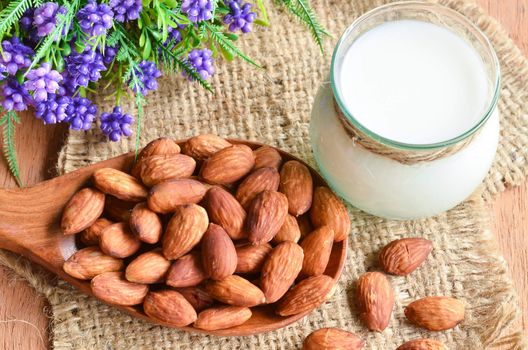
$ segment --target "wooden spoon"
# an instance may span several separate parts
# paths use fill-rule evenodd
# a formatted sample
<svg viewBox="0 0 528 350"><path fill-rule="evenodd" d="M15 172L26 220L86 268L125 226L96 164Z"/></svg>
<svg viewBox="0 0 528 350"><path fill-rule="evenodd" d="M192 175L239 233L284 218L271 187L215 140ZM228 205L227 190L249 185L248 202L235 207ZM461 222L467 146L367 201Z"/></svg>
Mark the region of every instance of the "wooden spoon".
<svg viewBox="0 0 528 350"><path fill-rule="evenodd" d="M63 271L63 264L77 249L74 235L64 236L59 227L63 209L73 194L89 184L92 175L97 169L109 167L129 172L134 159L134 153L128 153L75 171L41 183L30 188L14 189L0 189L0 247L22 255L44 267L83 292L93 296L89 281L84 281L71 277ZM282 317L275 314L271 306L262 306L252 309L253 315L245 324L228 329L212 331L204 331L190 326L180 328L189 331L225 336L238 336L255 334L276 330L294 322L314 310L287 317ZM340 276L346 259L347 238L343 242L334 243L329 263L325 274L333 277L336 284ZM154 320L145 315L141 306L127 307L112 305L133 316L166 326L173 327L169 324ZM315 186L328 186L319 174L302 161L285 152L278 150L284 161L295 159L306 165L311 171ZM233 143L243 143L255 149L263 144L238 140L228 140ZM177 141L181 145L185 140Z"/></svg>

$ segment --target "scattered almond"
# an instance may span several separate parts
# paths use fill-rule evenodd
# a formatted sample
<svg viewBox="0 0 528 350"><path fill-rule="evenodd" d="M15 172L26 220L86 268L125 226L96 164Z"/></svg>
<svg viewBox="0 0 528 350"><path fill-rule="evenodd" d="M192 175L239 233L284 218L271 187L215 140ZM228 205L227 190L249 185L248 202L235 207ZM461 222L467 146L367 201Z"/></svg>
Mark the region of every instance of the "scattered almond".
<svg viewBox="0 0 528 350"><path fill-rule="evenodd" d="M201 244L202 252L202 261L204 269L211 279L216 280L221 280L235 272L237 265L237 254L233 242L225 231L221 226L214 224L209 224L209 227L203 236Z"/></svg>
<svg viewBox="0 0 528 350"><path fill-rule="evenodd" d="M404 311L405 315L411 323L431 331L440 331L453 328L464 320L465 308L463 303L454 298L439 296L434 296L432 297L426 297L415 301L408 305Z"/></svg>
<svg viewBox="0 0 528 350"><path fill-rule="evenodd" d="M365 342L360 338L354 334L337 328L322 328L311 333L305 340L303 344L303 350L359 350L363 348Z"/></svg>
<svg viewBox="0 0 528 350"><path fill-rule="evenodd" d="M267 146L263 146L253 151L255 158L255 164L254 168L257 169L268 167L274 168L279 171L282 162L282 158L277 150L271 147Z"/></svg>
<svg viewBox="0 0 528 350"><path fill-rule="evenodd" d="M288 210L290 214L296 217L305 213L309 210L312 204L313 188L313 182L311 174L308 168L300 162L295 160L292 160L285 163L282 167L280 174L280 185L279 190L286 195L288 202Z"/></svg>
<svg viewBox="0 0 528 350"><path fill-rule="evenodd" d="M148 293L143 304L143 310L149 317L168 323L176 327L182 327L192 323L197 319L197 315L191 304L179 293L173 290L160 290L158 291L152 291Z"/></svg>
<svg viewBox="0 0 528 350"><path fill-rule="evenodd" d="M218 307L210 308L200 312L197 319L194 323L194 327L205 330L216 330L234 327L242 324L251 318L252 314L251 310L247 307L233 306L220 306Z"/></svg>
<svg viewBox="0 0 528 350"><path fill-rule="evenodd" d="M136 236L132 234L127 224L123 223L115 223L107 227L101 232L100 239L100 248L104 253L117 258L125 258L131 256L139 250L141 243Z"/></svg>
<svg viewBox="0 0 528 350"><path fill-rule="evenodd" d="M130 218L132 210L137 203L135 202L128 202L124 201L112 196L107 195L105 200L105 204L104 215L108 217L111 220L115 222L128 222Z"/></svg>
<svg viewBox="0 0 528 350"><path fill-rule="evenodd" d="M222 226L231 238L234 240L243 239L246 235L244 229L244 225L246 218L246 212L237 200L233 196L231 193L218 186L212 186L207 192L204 198L203 204L209 216L211 222Z"/></svg>
<svg viewBox="0 0 528 350"><path fill-rule="evenodd" d="M228 141L216 135L212 134L203 134L205 135L200 135L190 138L183 146L183 153L194 158L198 160L204 160L208 158L217 152L225 148L232 146Z"/></svg>
<svg viewBox="0 0 528 350"><path fill-rule="evenodd" d="M103 229L112 224L113 222L104 218L99 218L89 227L80 233L80 239L82 243L89 246L92 245L99 245L99 237Z"/></svg>
<svg viewBox="0 0 528 350"><path fill-rule="evenodd" d="M168 272L166 281L167 285L174 287L191 287L199 284L209 277L208 276L203 267L201 257L196 253L190 253L179 258L173 262Z"/></svg>
<svg viewBox="0 0 528 350"><path fill-rule="evenodd" d="M78 233L91 226L99 217L102 213L104 208L105 198L104 194L96 189L88 188L84 188L72 196L63 211L61 222L61 229L64 234L69 235Z"/></svg>
<svg viewBox="0 0 528 350"><path fill-rule="evenodd" d="M280 192L270 191L264 191L257 195L251 203L248 210L248 215L246 221L246 229L248 233L248 240L254 244L261 244L270 242L283 225L288 213L288 205L286 196Z"/></svg>
<svg viewBox="0 0 528 350"><path fill-rule="evenodd" d="M103 192L125 201L136 202L142 201L146 199L148 192L147 188L142 185L136 178L128 174L113 168L103 168L95 171L93 175L93 180L96 187Z"/></svg>
<svg viewBox="0 0 528 350"><path fill-rule="evenodd" d="M147 203L149 208L156 213L167 214L175 211L178 206L197 203L201 201L206 192L206 188L201 182L190 179L180 179L176 180L171 180L157 184L150 190Z"/></svg>
<svg viewBox="0 0 528 350"><path fill-rule="evenodd" d="M309 276L316 276L324 273L328 264L332 250L334 239L334 232L329 226L322 226L311 233L303 239L300 245L304 253L304 258L300 275L304 277Z"/></svg>
<svg viewBox="0 0 528 350"><path fill-rule="evenodd" d="M192 305L196 312L199 312L212 306L214 301L202 288L198 287L185 287L181 288L176 288L175 290L182 294L188 302Z"/></svg>
<svg viewBox="0 0 528 350"><path fill-rule="evenodd" d="M95 277L91 281L91 288L94 296L108 303L117 305L128 306L136 305L142 303L148 291L148 287L147 285L130 282L125 279L123 273L119 272L106 272Z"/></svg>
<svg viewBox="0 0 528 350"><path fill-rule="evenodd" d="M379 255L379 263L384 271L391 274L404 276L410 274L422 264L433 249L431 241L421 238L403 238L392 242L385 246L381 251Z"/></svg>
<svg viewBox="0 0 528 350"><path fill-rule="evenodd" d="M288 316L307 312L315 308L325 301L331 291L334 281L331 277L324 275L314 276L303 280L289 290L278 304L276 309L276 313L281 316Z"/></svg>
<svg viewBox="0 0 528 350"><path fill-rule="evenodd" d="M212 281L206 284L206 291L210 296L219 301L229 305L251 307L265 303L265 297L262 291L248 280L236 275L231 275L220 281Z"/></svg>
<svg viewBox="0 0 528 350"><path fill-rule="evenodd" d="M399 346L396 350L447 350L447 347L441 342L436 340L430 339L423 338L419 339L415 339L407 342Z"/></svg>
<svg viewBox="0 0 528 350"><path fill-rule="evenodd" d="M175 154L180 153L180 149L179 145L172 140L168 138L160 138L152 141L143 148L143 150L139 153L137 161L133 167L131 171L131 175L139 179L142 165L142 160L145 158L156 155Z"/></svg>
<svg viewBox="0 0 528 350"><path fill-rule="evenodd" d="M381 332L388 326L394 305L394 293L391 285L385 274L378 272L367 272L359 278L357 285L357 301L360 314L360 318L370 330Z"/></svg>
<svg viewBox="0 0 528 350"><path fill-rule="evenodd" d="M235 182L243 177L250 172L254 165L254 156L251 149L247 145L238 144L223 149L215 153L204 162L199 175L208 182L218 184L229 184Z"/></svg>
<svg viewBox="0 0 528 350"><path fill-rule="evenodd" d="M156 155L145 158L142 161L140 176L143 183L147 186L151 187L161 182L174 179L187 178L193 174L196 166L196 161L191 157L181 154L167 154L163 155Z"/></svg>
<svg viewBox="0 0 528 350"><path fill-rule="evenodd" d="M159 241L162 231L162 224L161 220L157 214L149 209L146 203L142 202L137 204L132 210L129 221L129 225L132 232L142 241L149 244L153 244Z"/></svg>
<svg viewBox="0 0 528 350"><path fill-rule="evenodd" d="M164 257L160 249L157 249L152 251L141 254L129 263L125 272L125 276L128 281L133 282L146 284L159 283L164 281L168 270L172 263Z"/></svg>
<svg viewBox="0 0 528 350"><path fill-rule="evenodd" d="M91 246L78 251L69 258L63 265L63 270L70 276L83 280L87 280L105 272L120 271L123 267L123 260L106 255L97 247Z"/></svg>
<svg viewBox="0 0 528 350"><path fill-rule="evenodd" d="M283 224L273 239L271 243L278 244L285 241L291 241L296 243L300 240L301 236L301 232L296 218L292 215L288 214Z"/></svg>
<svg viewBox="0 0 528 350"><path fill-rule="evenodd" d="M252 201L257 195L266 190L273 191L278 191L280 180L280 176L276 169L272 168L260 168L248 175L239 185L236 194L236 198L244 208L248 208Z"/></svg>
<svg viewBox="0 0 528 350"><path fill-rule="evenodd" d="M272 249L271 245L267 244L257 245L243 244L236 247L237 261L237 265L235 273L244 274L251 274L259 272L267 258Z"/></svg>
<svg viewBox="0 0 528 350"><path fill-rule="evenodd" d="M334 231L334 240L338 242L343 240L347 237L350 230L350 220L346 208L334 193L328 187L317 187L314 192L312 207L310 211L312 223L317 227L326 225L330 226Z"/></svg>

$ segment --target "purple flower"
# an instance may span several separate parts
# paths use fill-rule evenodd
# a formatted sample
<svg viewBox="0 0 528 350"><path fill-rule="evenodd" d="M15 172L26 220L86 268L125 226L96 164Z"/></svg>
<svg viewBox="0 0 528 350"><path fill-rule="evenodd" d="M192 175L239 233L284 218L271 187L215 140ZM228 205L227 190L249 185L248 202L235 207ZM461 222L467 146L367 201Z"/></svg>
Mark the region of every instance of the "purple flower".
<svg viewBox="0 0 528 350"><path fill-rule="evenodd" d="M57 20L57 13L66 14L67 10L64 6L59 7L57 3L51 2L46 2L34 11L34 22L33 22L37 29L38 36L43 37L47 35L52 32L55 28Z"/></svg>
<svg viewBox="0 0 528 350"><path fill-rule="evenodd" d="M26 110L28 106L33 102L30 95L24 86L19 83L15 78L11 77L6 81L3 87L2 93L4 98L2 102L3 108L7 111L13 110L18 111Z"/></svg>
<svg viewBox="0 0 528 350"><path fill-rule="evenodd" d="M94 120L96 116L97 110L96 106L89 100L85 98L81 97L72 97L66 107L65 112L66 116L63 121L70 123L70 129L77 130L87 130L91 129Z"/></svg>
<svg viewBox="0 0 528 350"><path fill-rule="evenodd" d="M241 0L231 0L226 3L230 9L230 13L224 16L223 23L225 24L229 24L229 29L232 33L240 29L243 33L247 33L251 31L253 22L256 18L256 12L251 12L252 4L248 3L243 4Z"/></svg>
<svg viewBox="0 0 528 350"><path fill-rule="evenodd" d="M31 65L31 61L30 57L34 54L33 50L27 46L21 43L19 37L13 37L10 41L5 39L2 43L3 53L0 54L0 62L6 67L7 71L10 75L15 75L17 71L22 69L27 68Z"/></svg>
<svg viewBox="0 0 528 350"><path fill-rule="evenodd" d="M63 78L59 72L51 69L51 65L45 61L39 68L33 69L28 72L26 76L27 80L24 85L26 89L30 91L34 91L34 98L36 102L46 101L49 93L53 94L59 89L59 83Z"/></svg>
<svg viewBox="0 0 528 350"><path fill-rule="evenodd" d="M70 102L71 98L70 97L57 95L58 94L48 93L47 100L38 102L35 105L35 114L37 118L43 120L44 124L54 124L62 121L66 119L66 111L67 107Z"/></svg>
<svg viewBox="0 0 528 350"><path fill-rule="evenodd" d="M118 51L118 47L116 47L106 46L104 51L103 58L103 64L107 66L111 64L115 57Z"/></svg>
<svg viewBox="0 0 528 350"><path fill-rule="evenodd" d="M6 75L7 69L1 62L0 64L0 81L4 80L6 78L7 74Z"/></svg>
<svg viewBox="0 0 528 350"><path fill-rule="evenodd" d="M65 70L67 77L65 76L65 81L74 90L79 86L87 87L88 83L91 81L95 82L99 80L101 76L100 72L106 70L106 68L103 62L103 57L97 50L95 51L88 47L81 54L75 51L65 58L65 64L66 62Z"/></svg>
<svg viewBox="0 0 528 350"><path fill-rule="evenodd" d="M105 34L107 30L113 26L113 18L114 14L110 6L103 4L99 4L94 0L89 0L85 7L79 10L77 14L77 19L79 20L79 24L84 33L91 37L98 36Z"/></svg>
<svg viewBox="0 0 528 350"><path fill-rule="evenodd" d="M213 65L213 61L212 54L211 50L205 49L201 50L195 49L189 53L187 62L189 63L204 80L206 80L214 74L215 70ZM188 77L189 80L195 80L184 72L183 71L183 75Z"/></svg>
<svg viewBox="0 0 528 350"><path fill-rule="evenodd" d="M111 141L119 141L122 136L129 137L132 133L130 126L134 121L133 117L129 114L123 114L121 106L115 106L112 113L103 113L100 115L101 125L100 127L103 133L106 134Z"/></svg>
<svg viewBox="0 0 528 350"><path fill-rule="evenodd" d="M211 0L183 0L181 7L181 11L187 14L187 16L191 22L198 22L208 20L212 18L212 4Z"/></svg>
<svg viewBox="0 0 528 350"><path fill-rule="evenodd" d="M33 27L33 20L35 9L33 8L28 8L24 13L20 19L20 28L25 32L29 32Z"/></svg>
<svg viewBox="0 0 528 350"><path fill-rule="evenodd" d="M155 63L149 61L143 60L138 66L135 70L135 74L141 82L140 86L137 84L132 87L132 90L136 93L140 92L145 97L150 90L157 90L157 78L161 77L161 73L156 67Z"/></svg>
<svg viewBox="0 0 528 350"><path fill-rule="evenodd" d="M139 14L142 10L142 0L110 0L109 4L115 14L114 19L119 22L123 22L137 19L139 16Z"/></svg>

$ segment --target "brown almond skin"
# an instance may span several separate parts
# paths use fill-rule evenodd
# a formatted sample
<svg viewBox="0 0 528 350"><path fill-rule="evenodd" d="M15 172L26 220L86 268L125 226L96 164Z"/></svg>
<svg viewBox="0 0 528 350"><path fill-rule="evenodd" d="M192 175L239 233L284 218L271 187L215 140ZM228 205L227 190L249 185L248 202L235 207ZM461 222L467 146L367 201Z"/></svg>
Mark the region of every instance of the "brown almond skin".
<svg viewBox="0 0 528 350"><path fill-rule="evenodd" d="M123 201L115 197L107 195L105 200L105 204L104 215L108 217L111 220L115 222L128 222L130 218L132 210L136 204L135 202L129 202Z"/></svg>
<svg viewBox="0 0 528 350"><path fill-rule="evenodd" d="M123 267L123 260L106 255L96 246L92 246L90 247L84 248L78 251L69 258L63 265L63 270L70 276L83 280L87 280L105 272L120 271Z"/></svg>
<svg viewBox="0 0 528 350"><path fill-rule="evenodd" d="M103 229L114 223L107 219L103 218L99 218L89 227L80 233L80 239L82 243L88 246L93 245L99 245L99 237Z"/></svg>
<svg viewBox="0 0 528 350"><path fill-rule="evenodd" d="M272 241L273 244L278 244L285 241L291 241L295 243L299 241L301 237L301 233L299 225L297 220L293 215L288 214L283 224L277 233L274 237Z"/></svg>
<svg viewBox="0 0 528 350"><path fill-rule="evenodd" d="M300 235L301 239L302 239L312 232L313 232L314 228L310 220L310 219L309 215L305 214L305 215L297 217L297 221L299 228L301 236Z"/></svg>
<svg viewBox="0 0 528 350"><path fill-rule="evenodd" d="M439 296L435 296L431 297L426 297L415 301L408 305L404 311L405 315L410 322L418 326L431 331L441 331L453 328L464 320L465 308L463 303L454 298Z"/></svg>
<svg viewBox="0 0 528 350"><path fill-rule="evenodd" d="M354 334L337 328L323 328L313 332L307 337L303 343L303 350L359 350L363 348L365 342L360 338Z"/></svg>
<svg viewBox="0 0 528 350"><path fill-rule="evenodd" d="M274 248L269 255L262 268L260 286L266 297L266 301L268 304L276 302L289 290L301 270L303 261L303 251L300 246L293 242L288 241L280 244Z"/></svg>
<svg viewBox="0 0 528 350"><path fill-rule="evenodd" d="M312 223L317 227L328 225L334 230L334 240L337 242L344 240L348 235L350 231L350 219L346 208L337 196L327 187L317 187L314 191L313 201L310 213Z"/></svg>
<svg viewBox="0 0 528 350"><path fill-rule="evenodd" d="M332 250L334 239L334 232L329 226L322 226L314 231L304 238L300 245L304 252L304 256L301 273L299 274L303 277L320 275L324 273L328 264Z"/></svg>
<svg viewBox="0 0 528 350"><path fill-rule="evenodd" d="M236 246L237 260L237 265L235 273L240 274L251 274L260 272L264 263L272 249L271 245L267 244L258 245L244 244L242 245Z"/></svg>
<svg viewBox="0 0 528 350"><path fill-rule="evenodd" d="M134 165L131 171L131 175L139 179L142 165L142 160L145 158L156 155L175 154L180 153L180 148L178 144L172 140L168 138L160 138L150 142L150 143L145 146L139 154L137 162Z"/></svg>
<svg viewBox="0 0 528 350"><path fill-rule="evenodd" d="M216 184L229 184L237 181L249 173L254 165L254 156L251 148L245 145L238 144L223 149L215 153L204 162L199 175L208 182Z"/></svg>
<svg viewBox="0 0 528 350"><path fill-rule="evenodd" d="M163 282L171 264L171 262L164 257L160 249L157 249L152 251L141 254L129 263L125 271L125 276L128 281L137 283L150 284Z"/></svg>
<svg viewBox="0 0 528 350"><path fill-rule="evenodd" d="M290 214L296 217L305 213L309 210L312 204L313 190L313 180L309 169L303 164L296 160L292 160L285 163L282 167L280 174L280 182L279 191L285 194L288 199L288 209Z"/></svg>
<svg viewBox="0 0 528 350"><path fill-rule="evenodd" d="M107 227L101 232L100 239L100 248L104 253L117 258L125 258L131 256L139 250L141 243L137 237L131 232L127 224L123 223L115 223Z"/></svg>
<svg viewBox="0 0 528 350"><path fill-rule="evenodd" d="M420 238L403 238L392 242L385 246L381 251L379 255L379 263L382 269L387 273L396 275L405 276L411 273L419 267L425 260L433 249L432 242L426 239Z"/></svg>
<svg viewBox="0 0 528 350"><path fill-rule="evenodd" d="M214 301L202 288L198 287L184 287L182 288L176 288L175 290L182 294L188 302L192 305L196 312L199 312L208 308L213 305Z"/></svg>
<svg viewBox="0 0 528 350"><path fill-rule="evenodd" d="M137 204L132 210L129 221L129 225L132 232L143 242L150 244L154 244L159 241L162 231L162 223L160 217L154 212L149 209L145 201Z"/></svg>
<svg viewBox="0 0 528 350"><path fill-rule="evenodd" d="M221 226L214 224L209 224L209 227L203 236L201 243L202 259L203 268L212 280L221 280L234 273L237 266L237 254L233 242L226 232Z"/></svg>
<svg viewBox="0 0 528 350"><path fill-rule="evenodd" d="M200 312L197 319L194 323L194 327L201 329L210 331L229 328L240 325L244 323L251 318L252 314L250 308L237 306L220 306L218 307L210 308Z"/></svg>
<svg viewBox="0 0 528 350"><path fill-rule="evenodd" d="M288 316L305 312L312 310L326 300L332 288L334 281L330 276L323 275L306 278L289 290L278 304L276 309L276 313L281 316Z"/></svg>
<svg viewBox="0 0 528 350"><path fill-rule="evenodd" d="M246 212L240 204L231 193L218 186L212 186L207 192L203 200L203 204L209 216L211 222L222 226L228 234L233 240L238 240L246 237L244 226L246 218Z"/></svg>
<svg viewBox="0 0 528 350"><path fill-rule="evenodd" d="M257 195L266 190L277 191L279 187L280 179L280 175L276 169L267 167L268 168L261 168L254 171L243 180L238 187L236 194L236 198L245 209L247 210L252 201Z"/></svg>
<svg viewBox="0 0 528 350"><path fill-rule="evenodd" d="M212 134L203 134L205 135L200 135L190 138L183 146L182 152L187 155L192 157L198 160L204 160L210 157L217 152L225 148L232 146L228 141L216 135Z"/></svg>
<svg viewBox="0 0 528 350"><path fill-rule="evenodd" d="M134 177L128 174L113 168L103 168L95 171L93 175L93 181L96 187L103 192L125 201L136 202L144 201L148 194L148 189L144 186Z"/></svg>
<svg viewBox="0 0 528 350"><path fill-rule="evenodd" d="M265 297L262 291L256 286L240 276L235 275L231 275L220 281L211 281L206 284L206 291L210 296L219 301L229 305L251 307L265 303Z"/></svg>
<svg viewBox="0 0 528 350"><path fill-rule="evenodd" d="M125 306L130 306L140 304L142 303L149 289L147 285L130 282L126 280L122 272L106 272L93 278L91 282L91 288L94 296L110 304Z"/></svg>
<svg viewBox="0 0 528 350"><path fill-rule="evenodd" d="M209 223L208 217L204 208L195 204L190 204L177 207L166 228L162 241L162 247L163 253L167 259L172 260L176 259L187 253L199 243L208 227Z"/></svg>
<svg viewBox="0 0 528 350"><path fill-rule="evenodd" d="M267 146L263 146L253 151L255 158L255 164L254 169L258 169L266 167L270 167L279 170L282 162L282 158L279 152L275 149L271 147Z"/></svg>
<svg viewBox="0 0 528 350"><path fill-rule="evenodd" d="M381 332L388 326L394 305L394 293L391 285L385 274L378 272L367 272L360 277L357 284L357 301L360 314L360 318L370 330Z"/></svg>
<svg viewBox="0 0 528 350"><path fill-rule="evenodd" d="M399 346L396 350L447 350L447 348L442 342L432 339L423 338L411 340Z"/></svg>
<svg viewBox="0 0 528 350"><path fill-rule="evenodd" d="M246 230L248 233L248 241L254 244L263 244L272 240L273 238L283 225L288 213L288 205L286 196L280 192L270 191L264 191L257 195L249 207L248 214L246 221Z"/></svg>
<svg viewBox="0 0 528 350"><path fill-rule="evenodd" d="M186 326L194 322L197 318L196 312L190 303L179 292L172 290L161 290L157 291L152 291L147 294L143 304L143 310L149 317L168 323L176 327L181 327Z"/></svg>
<svg viewBox="0 0 528 350"><path fill-rule="evenodd" d="M186 155L180 154L166 154L164 155L155 155L147 157L142 160L140 175L142 181L146 186L151 187L161 182L174 179L187 178L193 174L196 167L196 161L192 158Z"/></svg>
<svg viewBox="0 0 528 350"><path fill-rule="evenodd" d="M88 188L84 188L73 195L63 210L61 222L61 230L66 235L76 234L91 226L99 217L103 212L105 201L105 197L103 193L96 189Z"/></svg>
<svg viewBox="0 0 528 350"><path fill-rule="evenodd" d="M201 182L190 179L179 179L177 180L171 180L160 183L151 188L147 201L149 209L157 213L167 214L175 211L178 206L199 203L206 193L206 187Z"/></svg>
<svg viewBox="0 0 528 350"><path fill-rule="evenodd" d="M203 267L201 257L196 253L191 253L181 257L173 262L168 272L166 284L173 287L191 287L199 284L209 277L208 276Z"/></svg>

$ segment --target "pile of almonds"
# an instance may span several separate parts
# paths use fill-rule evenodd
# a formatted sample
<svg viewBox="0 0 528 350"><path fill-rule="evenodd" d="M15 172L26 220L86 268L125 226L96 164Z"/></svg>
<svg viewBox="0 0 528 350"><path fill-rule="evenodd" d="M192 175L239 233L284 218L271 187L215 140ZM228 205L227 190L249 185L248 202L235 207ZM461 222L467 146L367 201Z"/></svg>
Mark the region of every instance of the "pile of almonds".
<svg viewBox="0 0 528 350"><path fill-rule="evenodd" d="M277 150L266 146L253 150L244 144L233 144L215 135L202 135L191 138L181 147L172 140L164 138L153 141L142 150L130 174L111 168L98 169L92 176L94 188L83 188L72 197L63 212L61 228L65 235L79 234L79 240L85 246L64 262L63 271L76 278L91 281L92 294L108 303L125 306L142 305L143 312L152 319L178 327L190 325L203 330L225 329L242 324L252 316L252 307L270 303L278 315L287 316L306 312L313 309L325 300L336 280L324 274L335 242L344 240L348 235L350 223L346 208L327 187L315 187L309 168L296 160L284 162Z"/></svg>
<svg viewBox="0 0 528 350"><path fill-rule="evenodd" d="M356 301L359 311L360 318L369 330L381 332L388 326L394 306L394 293L390 282L382 272L367 272L360 277L357 283ZM464 320L465 309L463 303L454 298L441 296L424 297L411 303L403 310L409 322L431 331L440 331L450 329L454 327ZM421 238L404 238L392 242L385 246L379 253L379 265L385 273L400 276L407 276L417 269L426 259L433 247L431 241ZM363 348L364 341L352 333L335 328L324 328L313 332L305 340L303 350L334 350L339 349L358 350ZM445 344L433 339L421 338L409 341L399 346L396 350L446 350Z"/></svg>

